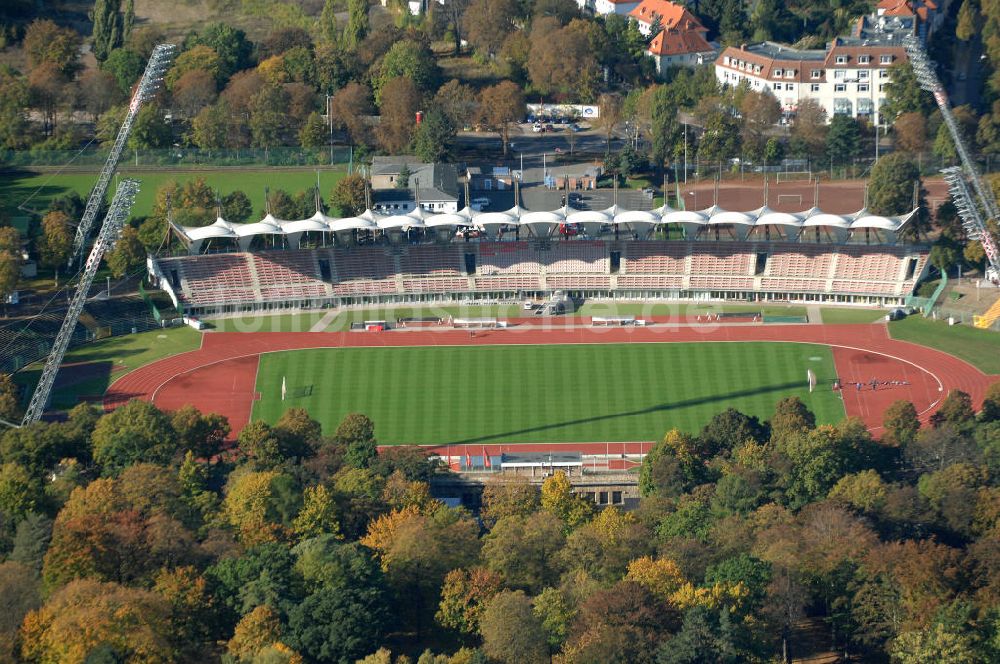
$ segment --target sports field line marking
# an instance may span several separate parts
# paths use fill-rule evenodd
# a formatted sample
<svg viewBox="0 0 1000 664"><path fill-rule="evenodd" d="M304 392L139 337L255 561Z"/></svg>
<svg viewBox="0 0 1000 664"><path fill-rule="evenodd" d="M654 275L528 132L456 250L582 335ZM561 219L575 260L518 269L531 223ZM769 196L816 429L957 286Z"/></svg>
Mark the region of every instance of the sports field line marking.
<svg viewBox="0 0 1000 664"><path fill-rule="evenodd" d="M189 353L194 353L202 351L204 346L205 334L203 333L200 337L198 348L161 358L147 363L137 367L121 375L108 385L102 398L102 404L104 399L111 390L117 383L125 378L130 374L147 366L160 362L183 356ZM175 377L183 374L185 372L180 372L167 379L169 381Z"/></svg>
<svg viewBox="0 0 1000 664"><path fill-rule="evenodd" d="M596 342L562 343L547 344L541 343L511 344L435 344L431 345L397 344L385 344L378 346L321 346L265 350L216 360L176 373L159 383L151 395L151 402L155 404L158 393L166 384L179 377L223 362L268 354L312 350L340 350L390 348L459 348L482 347L557 346L616 345L681 343L790 343L823 346L870 353L905 363L931 376L938 385L939 392L943 392L943 383L935 373L909 360L879 351L840 344L811 341L755 340L712 340L710 341L641 341L600 343ZM918 417L932 410L939 403L940 398L935 400L926 408L918 413ZM255 387L260 364L258 360L254 378ZM874 427L867 430L873 431L883 427Z"/></svg>

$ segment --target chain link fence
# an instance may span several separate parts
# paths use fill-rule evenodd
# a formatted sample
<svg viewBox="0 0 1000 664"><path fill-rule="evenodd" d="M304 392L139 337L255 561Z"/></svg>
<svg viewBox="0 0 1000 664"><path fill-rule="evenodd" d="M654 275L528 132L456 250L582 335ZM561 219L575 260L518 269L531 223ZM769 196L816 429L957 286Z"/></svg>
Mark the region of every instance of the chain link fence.
<svg viewBox="0 0 1000 664"><path fill-rule="evenodd" d="M352 164L353 150L348 145L310 149L295 147L283 147L268 149L240 149L204 150L193 148L178 148L126 151L122 159L122 168L197 167L268 166L278 167L311 166L331 166L346 169ZM43 150L15 151L0 151L0 167L64 167L68 169L92 170L103 166L108 156L108 150L100 147L90 147L77 151Z"/></svg>

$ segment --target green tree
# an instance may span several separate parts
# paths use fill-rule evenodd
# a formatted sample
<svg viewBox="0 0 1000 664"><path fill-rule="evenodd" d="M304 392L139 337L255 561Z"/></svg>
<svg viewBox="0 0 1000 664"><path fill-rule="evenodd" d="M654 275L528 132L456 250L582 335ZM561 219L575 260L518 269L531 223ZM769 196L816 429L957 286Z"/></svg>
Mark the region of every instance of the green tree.
<svg viewBox="0 0 1000 664"><path fill-rule="evenodd" d="M365 468L371 465L377 456L377 449L373 422L366 416L360 413L349 413L339 424L333 436L336 443L346 449L345 460L347 464L356 468Z"/></svg>
<svg viewBox="0 0 1000 664"><path fill-rule="evenodd" d="M369 30L368 7L367 0L347 0L348 10L348 22L344 30L343 38L345 46L350 50L356 50L367 35Z"/></svg>
<svg viewBox="0 0 1000 664"><path fill-rule="evenodd" d="M25 145L27 137L27 121L26 110L29 100L29 92L27 82L21 75L14 70L6 66L0 66L0 145L7 149L16 149Z"/></svg>
<svg viewBox="0 0 1000 664"><path fill-rule="evenodd" d="M904 400L899 400L890 405L886 410L883 417L885 432L882 438L883 442L897 447L901 447L910 444L915 438L920 429L920 423L916 409L911 402Z"/></svg>
<svg viewBox="0 0 1000 664"><path fill-rule="evenodd" d="M52 519L38 512L28 512L18 524L13 543L13 548L10 554L10 560L24 565L36 575L40 573L42 568L45 554L51 540L53 523Z"/></svg>
<svg viewBox="0 0 1000 664"><path fill-rule="evenodd" d="M530 599L521 591L505 591L496 596L486 607L480 619L480 633L483 639L483 650L488 657L509 664L541 664L549 660L546 635L539 619L535 616Z"/></svg>
<svg viewBox="0 0 1000 664"><path fill-rule="evenodd" d="M549 512L535 512L528 516L511 515L500 518L483 540L483 558L491 569L502 575L506 586L512 588L522 588L532 593L558 582L562 567L558 554L565 544L563 525L557 516Z"/></svg>
<svg viewBox="0 0 1000 664"><path fill-rule="evenodd" d="M11 559L0 564L0 628L0 658L9 662L19 661L18 645L20 641L18 631L27 613L43 605L40 584L36 571Z"/></svg>
<svg viewBox="0 0 1000 664"><path fill-rule="evenodd" d="M426 93L437 88L437 84L440 74L434 55L426 43L410 40L395 42L381 61L377 75L372 77L372 85L376 103L381 105L381 90L387 82L398 77L404 77L410 80L421 92Z"/></svg>
<svg viewBox="0 0 1000 664"><path fill-rule="evenodd" d="M932 266L945 273L956 264L959 258L959 252L952 242L948 241L938 241L932 247L928 259Z"/></svg>
<svg viewBox="0 0 1000 664"><path fill-rule="evenodd" d="M254 146L260 148L270 148L279 144L288 120L287 109L289 100L287 94L283 88L275 85L267 85L251 97L249 105L250 116L249 125Z"/></svg>
<svg viewBox="0 0 1000 664"><path fill-rule="evenodd" d="M131 226L127 226L122 231L114 247L106 256L106 262L114 277L120 278L143 264L146 254L137 230Z"/></svg>
<svg viewBox="0 0 1000 664"><path fill-rule="evenodd" d="M169 462L177 450L176 435L167 416L150 403L139 400L134 400L104 415L98 420L92 436L94 460L102 466L105 474L116 474L128 466L141 462L164 464Z"/></svg>
<svg viewBox="0 0 1000 664"><path fill-rule="evenodd" d="M21 253L21 238L17 230L11 227L0 227L0 301L4 300L16 290L20 275Z"/></svg>
<svg viewBox="0 0 1000 664"><path fill-rule="evenodd" d="M320 31L323 39L332 44L338 41L342 33L338 29L336 14L340 3L338 0L325 0L319 21Z"/></svg>
<svg viewBox="0 0 1000 664"><path fill-rule="evenodd" d="M12 422L18 419L21 414L19 395L19 391L17 386L8 374L0 373L0 418Z"/></svg>
<svg viewBox="0 0 1000 664"><path fill-rule="evenodd" d="M92 36L93 44L93 52L99 63L105 61L112 50L122 45L125 35L124 17L121 12L121 0L96 0L91 13L93 24Z"/></svg>
<svg viewBox="0 0 1000 664"><path fill-rule="evenodd" d="M479 620L486 606L501 590L502 579L498 574L486 568L476 567L468 570L462 569L451 570L445 577L441 595L441 600L435 618L444 627L455 630L463 634L476 634L479 629Z"/></svg>
<svg viewBox="0 0 1000 664"><path fill-rule="evenodd" d="M422 122L415 130L413 140L413 151L423 162L432 163L447 161L455 131L447 117L440 110L435 108L425 113Z"/></svg>
<svg viewBox="0 0 1000 664"><path fill-rule="evenodd" d="M933 104L928 95L921 89L911 65L908 61L901 61L890 67L890 79L886 86L886 100L880 110L880 114L887 120L891 122L903 113L916 112L926 115L930 112Z"/></svg>
<svg viewBox="0 0 1000 664"><path fill-rule="evenodd" d="M826 148L827 156L836 164L844 164L858 156L861 149L861 132L857 121L849 115L838 114L833 117L830 123L826 138Z"/></svg>
<svg viewBox="0 0 1000 664"><path fill-rule="evenodd" d="M142 56L127 48L117 48L110 52L107 58L101 65L102 70L112 74L122 95L128 94L143 72L145 64Z"/></svg>
<svg viewBox="0 0 1000 664"><path fill-rule="evenodd" d="M973 640L967 635L950 631L942 623L937 623L929 630L915 630L902 633L892 643L890 650L893 660L902 664L929 664L933 662L947 662L957 664L973 664L981 660L976 654Z"/></svg>
<svg viewBox="0 0 1000 664"><path fill-rule="evenodd" d="M234 222L244 222L248 220L252 214L252 205L249 198L243 191L236 190L222 197L222 206L223 216L226 220Z"/></svg>
<svg viewBox="0 0 1000 664"><path fill-rule="evenodd" d="M573 493L570 481L563 471L556 471L543 482L541 490L541 508L550 512L560 518L568 529L572 529L584 523L593 514L593 507L592 503Z"/></svg>
<svg viewBox="0 0 1000 664"><path fill-rule="evenodd" d="M29 65L33 70L44 64L51 64L65 76L71 76L78 70L81 37L77 31L68 27L60 27L50 19L37 19L27 26L22 43Z"/></svg>
<svg viewBox="0 0 1000 664"><path fill-rule="evenodd" d="M979 33L980 29L981 20L975 0L964 0L957 15L956 36L959 40L968 41L975 35Z"/></svg>
<svg viewBox="0 0 1000 664"><path fill-rule="evenodd" d="M722 664L743 661L743 656L750 653L741 653L738 648L738 637L735 626L727 610L716 612L704 606L694 606L685 613L680 631L672 638L660 647L656 660L657 664L696 664L712 662Z"/></svg>
<svg viewBox="0 0 1000 664"><path fill-rule="evenodd" d="M484 485L482 497L481 517L487 526L491 527L504 517L509 516L525 517L537 510L539 505L539 491L524 477L513 477L509 478L490 478Z"/></svg>
<svg viewBox="0 0 1000 664"><path fill-rule="evenodd" d="M210 48L217 54L219 61L218 74L220 83L230 78L234 73L249 68L253 63L253 44L248 40L244 31L221 22L209 25L197 36L185 43L185 47L192 48L201 45Z"/></svg>
<svg viewBox="0 0 1000 664"><path fill-rule="evenodd" d="M4 512L17 522L21 520L29 513L35 511L42 501L42 487L38 479L32 476L27 469L18 464L8 462L0 466L0 512Z"/></svg>
<svg viewBox="0 0 1000 664"><path fill-rule="evenodd" d="M132 150L139 150L165 147L169 146L172 140L172 131L170 126L164 118L164 110L155 105L145 105L137 114L129 140L128 145Z"/></svg>
<svg viewBox="0 0 1000 664"><path fill-rule="evenodd" d="M326 145L328 141L327 123L323 119L320 114L314 111L308 117L300 129L298 134L299 142L302 147L315 149Z"/></svg>
<svg viewBox="0 0 1000 664"><path fill-rule="evenodd" d="M336 184L330 198L331 206L343 217L354 216L363 212L366 206L367 189L366 180L361 175L352 174L344 177Z"/></svg>
<svg viewBox="0 0 1000 664"><path fill-rule="evenodd" d="M548 586L533 599L533 613L540 622L547 637L550 653L558 652L565 643L573 619L576 613L575 608L562 591Z"/></svg>
<svg viewBox="0 0 1000 664"><path fill-rule="evenodd" d="M220 452L223 444L231 430L230 426L226 417L213 413L203 414L191 405L186 405L171 414L171 424L177 435L180 448L192 452L199 458L210 459Z"/></svg>
<svg viewBox="0 0 1000 664"><path fill-rule="evenodd" d="M869 183L869 208L874 214L885 215L896 215L908 212L912 209L913 189L915 183L919 183L920 177L916 164L903 153L893 153L882 158L873 166Z"/></svg>
<svg viewBox="0 0 1000 664"><path fill-rule="evenodd" d="M319 484L314 486L306 488L303 494L303 503L302 508L292 524L293 531L302 539L312 538L327 534L340 537L340 528L334 496L324 485Z"/></svg>

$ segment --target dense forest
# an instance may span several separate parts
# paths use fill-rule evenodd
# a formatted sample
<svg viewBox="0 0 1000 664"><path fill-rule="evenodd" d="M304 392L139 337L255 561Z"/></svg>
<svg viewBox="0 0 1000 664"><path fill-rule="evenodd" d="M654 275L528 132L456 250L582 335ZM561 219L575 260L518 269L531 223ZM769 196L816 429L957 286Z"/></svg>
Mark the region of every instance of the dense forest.
<svg viewBox="0 0 1000 664"><path fill-rule="evenodd" d="M992 662L1000 655L1000 386L995 383L978 415L963 392L950 393L930 423L921 427L912 404L898 401L886 412L884 434L876 441L856 419L821 427L798 399L784 399L765 423L729 408L696 432L668 431L639 469L642 499L637 510L601 509L573 494L567 476L556 472L538 490L522 478L494 477L487 482L478 514L433 499L431 485L440 468L415 448L376 449L376 427L365 415L349 414L334 432L325 432L301 410L290 408L274 426L254 421L230 447L226 420L188 407L168 414L138 400L105 415L88 405L77 406L66 421L10 430L0 440L0 641L3 661L48 663L117 662L432 662L648 662L653 663L771 661L818 648L870 661L923 662Z"/></svg>

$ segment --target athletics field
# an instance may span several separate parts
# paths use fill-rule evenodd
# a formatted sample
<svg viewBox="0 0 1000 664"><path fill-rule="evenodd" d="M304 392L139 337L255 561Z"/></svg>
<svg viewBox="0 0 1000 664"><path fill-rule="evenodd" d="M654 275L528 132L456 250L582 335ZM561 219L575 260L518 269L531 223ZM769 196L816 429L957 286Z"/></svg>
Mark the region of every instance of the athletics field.
<svg viewBox="0 0 1000 664"><path fill-rule="evenodd" d="M331 434L347 412L365 412L375 423L380 444L439 444L505 442L637 441L658 439L671 427L696 433L712 416L729 406L767 420L779 398L798 395L823 423L837 423L845 414L841 396L829 388L836 374L832 354L828 346L793 343L708 343L672 343L356 348L301 350L263 354L258 367L253 417L274 423L288 407L303 407ZM809 394L805 374L810 367L816 374L820 388ZM283 379L287 398L281 399Z"/></svg>

